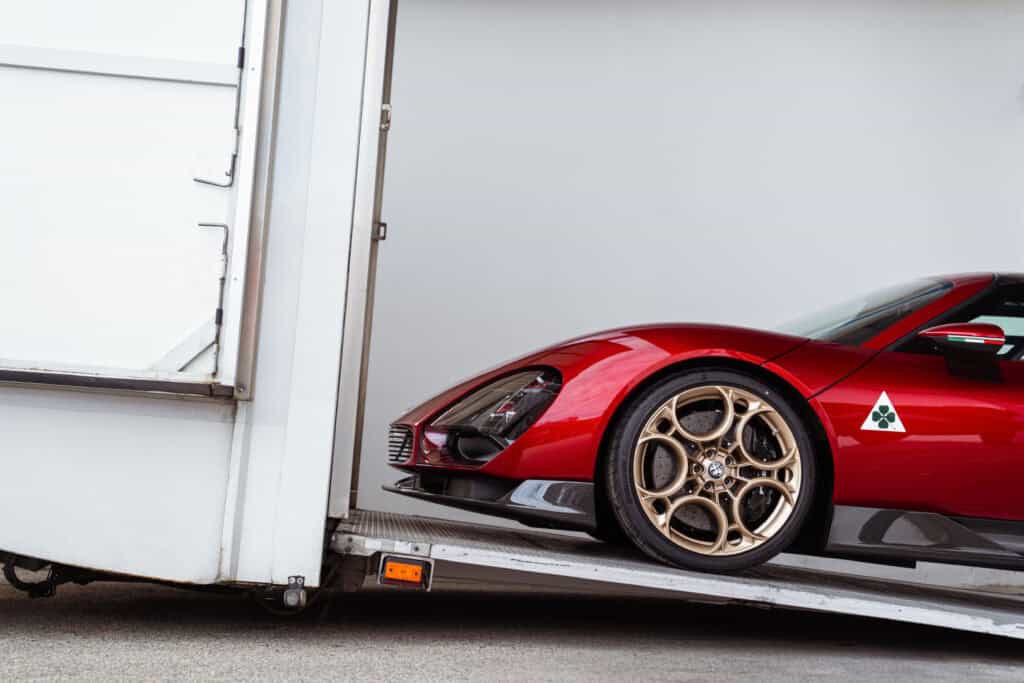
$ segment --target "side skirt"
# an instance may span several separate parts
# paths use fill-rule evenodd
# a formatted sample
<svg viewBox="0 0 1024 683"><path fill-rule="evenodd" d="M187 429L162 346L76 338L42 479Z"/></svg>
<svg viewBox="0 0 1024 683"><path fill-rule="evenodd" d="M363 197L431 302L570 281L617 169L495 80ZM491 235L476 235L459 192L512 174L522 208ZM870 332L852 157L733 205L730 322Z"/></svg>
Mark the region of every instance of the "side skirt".
<svg viewBox="0 0 1024 683"><path fill-rule="evenodd" d="M836 506L826 549L826 555L887 561L922 561L1006 569L1024 569L1024 522L946 516L936 513L848 506Z"/></svg>

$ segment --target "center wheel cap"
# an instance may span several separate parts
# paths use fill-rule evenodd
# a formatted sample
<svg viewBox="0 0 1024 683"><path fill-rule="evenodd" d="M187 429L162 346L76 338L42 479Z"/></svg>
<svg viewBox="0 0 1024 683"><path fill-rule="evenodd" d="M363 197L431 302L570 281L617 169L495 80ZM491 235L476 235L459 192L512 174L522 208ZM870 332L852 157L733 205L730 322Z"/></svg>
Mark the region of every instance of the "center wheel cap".
<svg viewBox="0 0 1024 683"><path fill-rule="evenodd" d="M726 466L720 461L712 461L707 466L707 473L710 478L717 479L722 479L726 472Z"/></svg>

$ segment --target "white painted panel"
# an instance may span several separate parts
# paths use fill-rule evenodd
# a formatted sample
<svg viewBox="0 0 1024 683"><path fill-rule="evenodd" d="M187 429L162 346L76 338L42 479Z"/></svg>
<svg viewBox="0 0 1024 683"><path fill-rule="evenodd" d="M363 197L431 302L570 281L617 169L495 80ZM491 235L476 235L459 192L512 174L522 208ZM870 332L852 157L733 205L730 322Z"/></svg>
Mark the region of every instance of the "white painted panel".
<svg viewBox="0 0 1024 683"><path fill-rule="evenodd" d="M0 491L0 549L56 562L182 582L211 583L217 579L227 467L234 406L205 400L102 395L97 393L0 386L0 460L3 464Z"/></svg>
<svg viewBox="0 0 1024 683"><path fill-rule="evenodd" d="M273 580L278 584L294 573L316 576L323 544L323 521L326 517L333 456L341 354L342 340L360 130L369 1L346 4L325 2L322 17L322 35L306 223L306 230L296 325L287 429L284 446L286 461L281 480L279 514L275 530ZM359 354L359 345L349 352Z"/></svg>
<svg viewBox="0 0 1024 683"><path fill-rule="evenodd" d="M244 434L237 438L244 448L240 470L240 516L233 576L240 581L286 583L290 575L304 575L309 587L319 582L335 424L337 393L359 133L369 2L334 3L326 1L289 6L285 30L272 202L266 241L264 287L252 405L245 410Z"/></svg>
<svg viewBox="0 0 1024 683"><path fill-rule="evenodd" d="M5 0L0 5L0 43L49 48L234 65L236 49L240 42L243 0L91 0L84 2L73 0Z"/></svg>
<svg viewBox="0 0 1024 683"><path fill-rule="evenodd" d="M380 254L360 501L371 508L452 516L460 513L382 493L379 486L400 476L385 465L387 420L454 381L530 349L591 330L645 321L705 320L767 326L861 290L929 273L982 269L1024 270L1024 103L1024 3L1006 1L871 1L624 2L402 0L399 18L391 135L384 212L391 233Z"/></svg>
<svg viewBox="0 0 1024 683"><path fill-rule="evenodd" d="M237 439L241 446L238 528L233 538L234 546L230 574L240 580L269 581L273 559L273 532L283 453L290 382L290 366L295 346L294 328L297 313L298 281L302 260L302 239L307 206L319 52L321 1L289 7L282 50L271 204L266 232L265 281L262 294L252 406L240 412L246 419L238 427L246 431Z"/></svg>
<svg viewBox="0 0 1024 683"><path fill-rule="evenodd" d="M223 230L198 228L197 221L226 222L230 196L226 191L193 183L193 175L223 175L230 155L234 88L85 75L0 67L0 88L7 94L0 115L0 204L5 212L0 228L0 365L17 365L29 361L42 366L147 369L212 318L218 304ZM212 371L212 362L193 371L201 376Z"/></svg>

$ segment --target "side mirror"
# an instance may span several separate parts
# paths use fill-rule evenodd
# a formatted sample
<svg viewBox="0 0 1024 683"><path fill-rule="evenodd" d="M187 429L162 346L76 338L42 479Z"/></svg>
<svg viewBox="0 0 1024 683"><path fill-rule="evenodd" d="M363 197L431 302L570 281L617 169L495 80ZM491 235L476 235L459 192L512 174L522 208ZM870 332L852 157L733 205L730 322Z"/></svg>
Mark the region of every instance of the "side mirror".
<svg viewBox="0 0 1024 683"><path fill-rule="evenodd" d="M955 376L999 382L1002 378L997 356L1006 343L1005 333L998 325L984 323L956 323L933 327L922 331L918 336L932 341L945 356L948 371Z"/></svg>
<svg viewBox="0 0 1024 683"><path fill-rule="evenodd" d="M987 323L954 323L930 328L921 332L919 336L931 340L943 351L952 351L974 353L996 356L1006 343L1005 333L999 326Z"/></svg>

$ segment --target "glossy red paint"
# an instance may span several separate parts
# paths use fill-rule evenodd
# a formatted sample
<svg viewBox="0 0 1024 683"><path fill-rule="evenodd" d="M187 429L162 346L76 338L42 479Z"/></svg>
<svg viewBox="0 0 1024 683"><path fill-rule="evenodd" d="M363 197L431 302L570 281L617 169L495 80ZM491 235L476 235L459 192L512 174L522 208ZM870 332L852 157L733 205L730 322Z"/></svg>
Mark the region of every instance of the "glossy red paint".
<svg viewBox="0 0 1024 683"><path fill-rule="evenodd" d="M829 342L811 341L768 363L763 367L779 376L807 398L814 396L844 377L852 373L870 361L877 352L859 347L842 345Z"/></svg>
<svg viewBox="0 0 1024 683"><path fill-rule="evenodd" d="M950 375L943 357L896 352L891 347L945 314L985 292L993 282L992 274L951 276L953 286L945 296L877 334L861 346L845 346L743 328L687 324L656 325L609 331L576 339L525 356L454 387L395 421L414 429L416 448L404 469L469 469L509 479L592 480L602 440L618 409L639 386L662 371L684 363L722 359L757 366L792 386L816 413L830 442L835 474L834 502L838 504L930 511L955 515L1024 520L1024 499L1016 489L1024 474L1024 363L1004 363L1002 383ZM562 374L563 388L553 404L527 432L482 468L472 468L443 459L425 460L419 445L423 427L460 398L496 378L527 367L553 367ZM886 391L908 431L865 431L863 427L881 393Z"/></svg>
<svg viewBox="0 0 1024 683"><path fill-rule="evenodd" d="M602 438L618 407L627 396L646 379L671 366L691 360L706 358L725 358L758 366L805 343L803 339L761 331L713 325L673 324L615 330L573 340L527 356L453 388L398 419L396 423L413 427L415 435L414 465L423 467L440 466L451 469L478 469L458 466L450 461L424 461L420 446L421 428L455 401L496 378L529 367L545 366L557 369L563 377L563 387L558 397L539 420L519 439L479 471L496 476L519 479L591 480Z"/></svg>
<svg viewBox="0 0 1024 683"><path fill-rule="evenodd" d="M838 446L834 453L835 484L834 502L838 504L928 511L954 515L1019 520L1024 518L1024 498L1019 490L1024 477L1024 363L1002 362L1003 381L995 382L950 375L943 357L884 351L863 370L842 381L817 397L830 417ZM862 429L882 391L886 392L907 432L867 431Z"/></svg>
<svg viewBox="0 0 1024 683"><path fill-rule="evenodd" d="M829 342L809 341L777 359L765 363L764 369L776 375L803 395L822 426L832 453L838 452L830 415L815 397L822 391L866 365L878 353L861 347L845 346Z"/></svg>

